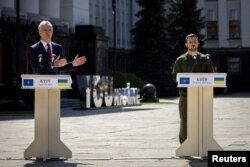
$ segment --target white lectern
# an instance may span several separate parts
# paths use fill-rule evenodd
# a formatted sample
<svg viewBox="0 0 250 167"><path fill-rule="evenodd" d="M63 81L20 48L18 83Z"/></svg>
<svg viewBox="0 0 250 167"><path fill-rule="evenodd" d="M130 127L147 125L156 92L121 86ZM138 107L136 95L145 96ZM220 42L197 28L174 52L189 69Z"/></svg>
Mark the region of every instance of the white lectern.
<svg viewBox="0 0 250 167"><path fill-rule="evenodd" d="M70 75L22 75L22 89L35 89L35 130L34 141L30 145L24 152L24 158L29 159L33 157L39 158L43 158L44 161L50 158L62 158L60 157L68 158L72 158L72 153L65 145L60 139L60 89L71 89L71 85L72 81Z"/></svg>
<svg viewBox="0 0 250 167"><path fill-rule="evenodd" d="M176 155L181 157L182 156L195 156L202 157L207 156L209 150L223 150L218 143L214 140L213 135L213 87L226 87L226 73L177 73L177 79L178 83L177 87L187 87L187 138L182 144L176 151Z"/></svg>

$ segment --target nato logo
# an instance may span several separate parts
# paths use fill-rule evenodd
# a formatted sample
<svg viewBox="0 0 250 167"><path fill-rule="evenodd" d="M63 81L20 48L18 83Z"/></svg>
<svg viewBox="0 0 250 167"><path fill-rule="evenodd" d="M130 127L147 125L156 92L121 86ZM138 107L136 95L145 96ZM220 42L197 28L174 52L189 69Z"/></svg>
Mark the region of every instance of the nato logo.
<svg viewBox="0 0 250 167"><path fill-rule="evenodd" d="M180 84L190 84L190 78L188 77L180 77L179 81L180 79Z"/></svg>
<svg viewBox="0 0 250 167"><path fill-rule="evenodd" d="M34 84L33 79L24 79L23 82L23 86L33 86Z"/></svg>

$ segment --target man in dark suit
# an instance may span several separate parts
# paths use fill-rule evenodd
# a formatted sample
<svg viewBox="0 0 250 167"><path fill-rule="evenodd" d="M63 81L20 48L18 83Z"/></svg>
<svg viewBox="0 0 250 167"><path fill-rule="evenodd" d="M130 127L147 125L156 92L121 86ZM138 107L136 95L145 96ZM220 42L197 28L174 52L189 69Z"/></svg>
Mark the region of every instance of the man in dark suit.
<svg viewBox="0 0 250 167"><path fill-rule="evenodd" d="M56 74L58 73L60 69L67 70L73 70L74 67L79 66L84 64L86 60L85 56L78 57L80 56L76 55L73 61L68 63L66 59L62 57L62 46L56 43L51 41L53 34L53 28L52 24L48 21L41 21L41 22L38 27L39 34L41 38L41 40L30 47L30 61L32 72L32 73L37 74Z"/></svg>

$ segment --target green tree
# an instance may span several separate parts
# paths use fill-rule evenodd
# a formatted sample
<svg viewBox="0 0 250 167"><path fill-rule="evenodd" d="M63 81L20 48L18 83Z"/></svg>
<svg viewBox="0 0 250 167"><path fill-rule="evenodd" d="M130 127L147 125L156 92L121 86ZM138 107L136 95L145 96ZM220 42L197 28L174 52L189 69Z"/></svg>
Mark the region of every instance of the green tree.
<svg viewBox="0 0 250 167"><path fill-rule="evenodd" d="M135 15L140 18L136 23L134 28L130 31L132 32L134 48L131 53L131 57L133 70L135 74L141 77L145 82L154 84L157 88L159 92L164 92L164 88L168 83L170 76L170 69L169 62L170 64L169 55L169 38L167 30L167 22L165 10L164 6L165 4L165 0L137 0L137 2L142 9Z"/></svg>
<svg viewBox="0 0 250 167"><path fill-rule="evenodd" d="M170 9L170 13L168 16L168 18L170 22L168 29L169 32L171 37L171 46L173 46L173 49L180 53L186 50L185 45L185 38L187 34L193 33L198 35L200 44L199 46L201 50L203 44L204 44L203 40L204 36L200 33L201 29L203 29L205 25L205 17L200 16L203 9L197 9L197 0L174 0L171 5Z"/></svg>

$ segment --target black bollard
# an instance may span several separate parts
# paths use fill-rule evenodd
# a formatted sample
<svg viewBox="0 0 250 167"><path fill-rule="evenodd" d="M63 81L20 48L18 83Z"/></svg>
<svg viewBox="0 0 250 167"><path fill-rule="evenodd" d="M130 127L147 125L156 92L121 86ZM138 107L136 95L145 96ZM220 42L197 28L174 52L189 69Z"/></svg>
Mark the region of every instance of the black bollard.
<svg viewBox="0 0 250 167"><path fill-rule="evenodd" d="M142 97L141 102L159 102L159 100L156 96L157 91L155 85L154 85L150 83L146 84L142 89Z"/></svg>

